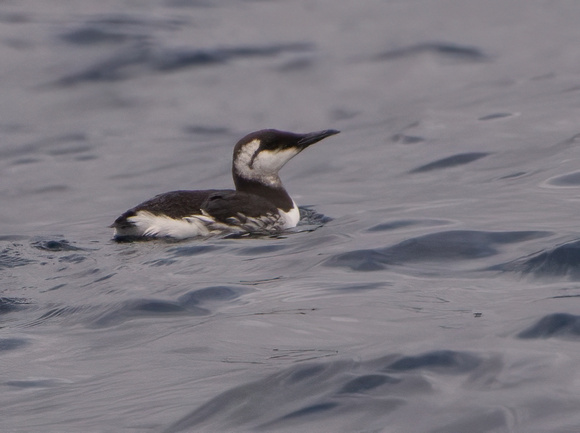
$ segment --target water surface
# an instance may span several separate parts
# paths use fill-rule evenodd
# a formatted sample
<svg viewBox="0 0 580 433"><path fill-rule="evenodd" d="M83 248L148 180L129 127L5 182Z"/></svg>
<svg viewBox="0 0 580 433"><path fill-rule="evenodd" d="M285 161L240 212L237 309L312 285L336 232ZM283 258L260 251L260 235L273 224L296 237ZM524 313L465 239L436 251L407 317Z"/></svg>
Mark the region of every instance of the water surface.
<svg viewBox="0 0 580 433"><path fill-rule="evenodd" d="M575 2L533 0L517 5L495 0L483 3L442 0L341 2L318 0L296 2L164 0L78 3L29 1L1 4L0 199L0 380L3 432L418 432L441 433L488 432L580 432L578 380L580 320L580 252L578 231L580 135L579 5ZM182 188L231 188L231 154L234 143L244 134L264 127L303 132L334 128L343 132L308 149L285 167L280 175L305 215L301 227L277 237L114 243L108 225L125 210L158 193Z"/></svg>

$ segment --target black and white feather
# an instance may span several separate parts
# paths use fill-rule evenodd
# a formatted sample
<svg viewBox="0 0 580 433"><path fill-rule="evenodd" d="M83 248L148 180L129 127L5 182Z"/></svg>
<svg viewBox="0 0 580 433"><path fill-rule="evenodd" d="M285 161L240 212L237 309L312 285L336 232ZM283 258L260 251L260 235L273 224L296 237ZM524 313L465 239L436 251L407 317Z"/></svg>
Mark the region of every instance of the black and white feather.
<svg viewBox="0 0 580 433"><path fill-rule="evenodd" d="M298 134L270 129L254 132L244 137L234 146L232 172L236 190L216 190L174 191L158 195L127 211L115 220L111 227L115 230L114 237L119 240L129 238L148 238L163 237L179 239L223 233L273 233L296 226L300 218L298 207L286 191L278 175L279 170L291 159L307 147L327 137L339 133L335 130L327 130L304 134Z"/></svg>

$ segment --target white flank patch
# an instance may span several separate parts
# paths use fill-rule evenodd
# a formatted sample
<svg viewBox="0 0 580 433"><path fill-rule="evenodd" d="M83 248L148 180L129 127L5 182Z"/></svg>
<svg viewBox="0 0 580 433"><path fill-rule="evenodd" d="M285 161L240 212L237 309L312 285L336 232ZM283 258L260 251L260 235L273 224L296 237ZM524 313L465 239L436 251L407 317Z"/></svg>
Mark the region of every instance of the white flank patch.
<svg viewBox="0 0 580 433"><path fill-rule="evenodd" d="M266 215L256 218L240 216L240 218L233 217L226 223L219 222L207 214L199 215L194 215L180 219L175 219L161 215L155 215L147 211L138 211L136 215L127 219L133 226L121 229L116 227L114 237L149 237L183 239L227 233L261 233L276 232L282 229L294 227L299 219L299 212L296 207L287 213L281 213L281 215Z"/></svg>
<svg viewBox="0 0 580 433"><path fill-rule="evenodd" d="M146 211L138 211L136 215L127 219L135 226L125 230L117 230L115 236L157 237L170 237L176 239L183 239L200 236L206 236L211 233L207 226L208 218L203 216L193 216L181 219L174 219L166 216L156 215Z"/></svg>
<svg viewBox="0 0 580 433"><path fill-rule="evenodd" d="M281 229L286 229L295 227L298 223L300 219L300 213L296 204L293 199L293 208L288 211L289 212L280 211L281 216L284 221L283 226L282 224Z"/></svg>
<svg viewBox="0 0 580 433"><path fill-rule="evenodd" d="M274 215L270 214L255 218L240 215L229 219L227 224L217 221L208 214L194 215L180 219L176 219L161 215L155 215L147 211L138 211L136 215L126 219L133 225L128 228L115 228L114 237L151 237L181 239L227 233L273 233L282 230L295 227L299 221L301 215L294 201L293 208L289 211Z"/></svg>

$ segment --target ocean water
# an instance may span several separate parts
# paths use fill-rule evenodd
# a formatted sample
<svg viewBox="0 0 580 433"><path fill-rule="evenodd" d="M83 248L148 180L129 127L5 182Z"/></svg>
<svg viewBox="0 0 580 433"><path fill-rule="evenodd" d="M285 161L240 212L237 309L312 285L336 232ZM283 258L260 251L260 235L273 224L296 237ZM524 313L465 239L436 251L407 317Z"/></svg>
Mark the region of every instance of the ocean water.
<svg viewBox="0 0 580 433"><path fill-rule="evenodd" d="M195 432L568 433L580 432L580 33L580 4L573 0L529 0L525 2L437 0L300 1L154 0L97 1L27 0L0 3L0 407L0 431L7 433ZM303 132L334 128L343 132L308 149L281 170L282 181L302 209L303 220L297 229L276 237L114 243L109 224L125 210L158 193L178 189L231 188L231 147L244 134L264 127Z"/></svg>

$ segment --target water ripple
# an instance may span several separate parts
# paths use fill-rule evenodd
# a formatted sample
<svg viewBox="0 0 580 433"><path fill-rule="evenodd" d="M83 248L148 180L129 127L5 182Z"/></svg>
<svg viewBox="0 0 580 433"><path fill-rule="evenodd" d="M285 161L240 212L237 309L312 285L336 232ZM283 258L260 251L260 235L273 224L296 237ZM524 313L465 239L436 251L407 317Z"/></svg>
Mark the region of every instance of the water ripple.
<svg viewBox="0 0 580 433"><path fill-rule="evenodd" d="M471 152L469 153L462 153L454 155L441 159L435 161L421 166L414 169L409 172L412 173L419 173L426 172L434 170L439 170L458 166L463 165L470 163L487 156L491 153L481 152Z"/></svg>
<svg viewBox="0 0 580 433"><path fill-rule="evenodd" d="M31 244L34 248L45 251L57 252L66 251L78 251L83 249L70 244L70 241L64 240L47 239L45 240L41 240L33 241Z"/></svg>
<svg viewBox="0 0 580 433"><path fill-rule="evenodd" d="M535 324L519 333L517 337L524 339L532 339L558 337L580 338L580 316L566 313L553 313L545 316Z"/></svg>
<svg viewBox="0 0 580 433"><path fill-rule="evenodd" d="M412 356L390 355L364 362L340 361L321 362L308 365L297 365L259 380L226 391L201 406L166 429L164 433L172 433L202 429L219 431L253 431L257 430L272 431L278 428L291 428L295 431L304 431L306 425L313 431L312 421L337 422L343 427L335 430L327 424L327 431L347 431L346 424L350 419L371 415L375 422L384 425L392 411L404 405L409 395L431 395L436 389L433 384L440 380L437 375L455 375L461 380L468 381L475 377L490 379L489 374L497 374L494 359L473 353L449 350L440 350Z"/></svg>
<svg viewBox="0 0 580 433"><path fill-rule="evenodd" d="M117 325L129 320L147 318L155 318L185 316L207 316L214 313L221 303L232 301L253 290L242 286L212 286L193 290L181 296L176 301L159 299L132 299L107 307L106 311L90 322L93 327L108 327Z"/></svg>
<svg viewBox="0 0 580 433"><path fill-rule="evenodd" d="M537 277L568 277L574 280L580 279L580 241L576 240L535 254L530 256L497 266L497 268L506 271L519 272L525 274L531 274Z"/></svg>
<svg viewBox="0 0 580 433"><path fill-rule="evenodd" d="M147 73L171 72L187 68L224 64L229 61L242 58L273 57L286 52L301 52L311 50L313 46L303 43L293 43L259 46L244 46L221 48L198 49L194 48L173 48L161 47L147 40L135 42L131 47L113 55L106 59L92 65L83 70L66 75L56 80L55 84L59 86L71 86L88 82L108 82L129 79Z"/></svg>
<svg viewBox="0 0 580 433"><path fill-rule="evenodd" d="M421 55L426 53L433 54L439 57L448 58L469 62L480 62L490 59L480 48L470 46L444 42L425 42L384 52L376 56L374 60L384 61L413 56Z"/></svg>
<svg viewBox="0 0 580 433"><path fill-rule="evenodd" d="M12 312L20 310L24 308L23 305L27 305L31 302L22 298L18 298L0 297L0 314Z"/></svg>
<svg viewBox="0 0 580 433"><path fill-rule="evenodd" d="M394 370L395 371L404 371L420 369L436 370L441 373L461 374L475 369L480 365L481 359L472 354L447 350L440 350L417 356L411 356L403 357L394 362L386 367L386 371Z"/></svg>
<svg viewBox="0 0 580 433"><path fill-rule="evenodd" d="M359 271L372 271L384 269L391 265L399 265L416 262L447 262L461 260L474 260L489 257L497 254L499 245L521 242L546 236L548 232L532 231L494 232L455 230L430 234L406 240L398 244L383 248L356 250L333 255L324 263L329 266L347 267Z"/></svg>
<svg viewBox="0 0 580 433"><path fill-rule="evenodd" d="M0 339L0 353L2 352L15 350L27 345L28 344L27 340L19 338L2 338L4 339Z"/></svg>
<svg viewBox="0 0 580 433"><path fill-rule="evenodd" d="M0 269L5 268L11 268L28 265L29 264L34 263L34 261L30 259L24 258L19 250L11 247L8 247L0 251Z"/></svg>

